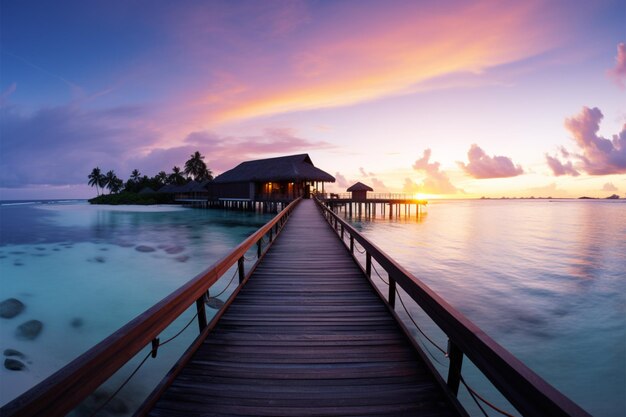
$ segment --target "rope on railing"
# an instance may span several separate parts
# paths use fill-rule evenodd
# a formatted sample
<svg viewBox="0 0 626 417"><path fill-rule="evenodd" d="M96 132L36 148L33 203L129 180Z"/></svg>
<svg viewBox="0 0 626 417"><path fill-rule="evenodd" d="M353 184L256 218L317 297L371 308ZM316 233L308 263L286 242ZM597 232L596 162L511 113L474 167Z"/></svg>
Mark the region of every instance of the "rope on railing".
<svg viewBox="0 0 626 417"><path fill-rule="evenodd" d="M228 283L221 292L215 295L212 295L208 298L216 298L223 294L229 288L232 283L234 279L237 275L239 268L239 266L238 265L234 272L232 277L231 278Z"/></svg>
<svg viewBox="0 0 626 417"><path fill-rule="evenodd" d="M94 417L108 405L127 384L129 382L145 363L150 356L156 357L156 353L159 347L163 346L169 343L175 339L183 333L191 324L198 317L198 311L194 315L184 327L173 336L169 338L163 342L159 342L157 337L155 340L158 342L154 343L153 344L152 348L145 356L132 372L120 385L107 399L90 414L90 417Z"/></svg>
<svg viewBox="0 0 626 417"><path fill-rule="evenodd" d="M477 398L489 407L495 411L507 417L516 417L516 416L507 412L496 406L487 400L479 394L472 388L466 383L462 375L461 376L461 381L468 391L472 397L476 397ZM480 405L477 406L482 410L484 415L487 416L489 415L484 411Z"/></svg>
<svg viewBox="0 0 626 417"><path fill-rule="evenodd" d="M390 285L390 283L384 279L378 271L373 261L371 264L373 269L378 276L381 280L383 282L387 285Z"/></svg>
<svg viewBox="0 0 626 417"><path fill-rule="evenodd" d="M468 391L468 392L473 400L480 410L485 417L490 417L481 405L476 396L473 390L469 388L469 387L465 382L462 376L463 375L460 376L461 380L461 381Z"/></svg>
<svg viewBox="0 0 626 417"><path fill-rule="evenodd" d="M254 261L258 258L257 255L255 255L251 258L249 258L244 255L244 257L243 255L244 260L249 262Z"/></svg>
<svg viewBox="0 0 626 417"><path fill-rule="evenodd" d="M355 249L358 250L356 251L362 254L365 254L366 252L366 251L364 248L361 252L361 249L360 251L357 245L355 245Z"/></svg>
<svg viewBox="0 0 626 417"><path fill-rule="evenodd" d="M396 288L396 293L401 304L407 315L413 324L420 333L437 349L447 357L447 351L442 348L433 341L421 328L416 322L410 313L403 300L399 291ZM442 366L446 366L438 359L437 359L427 347L427 345L422 342L422 344L429 355L436 362Z"/></svg>

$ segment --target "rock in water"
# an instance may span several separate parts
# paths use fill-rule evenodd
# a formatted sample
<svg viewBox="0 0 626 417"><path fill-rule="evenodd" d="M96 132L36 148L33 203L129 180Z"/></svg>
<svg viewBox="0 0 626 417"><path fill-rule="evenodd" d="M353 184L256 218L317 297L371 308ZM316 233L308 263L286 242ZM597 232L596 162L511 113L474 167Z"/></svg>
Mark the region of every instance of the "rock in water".
<svg viewBox="0 0 626 417"><path fill-rule="evenodd" d="M17 327L16 331L16 335L19 339L32 340L39 336L43 328L43 323L38 320L31 320L24 323Z"/></svg>
<svg viewBox="0 0 626 417"><path fill-rule="evenodd" d="M83 326L84 322L81 318L73 318L70 323L73 328L79 328Z"/></svg>
<svg viewBox="0 0 626 417"><path fill-rule="evenodd" d="M171 254L178 254L184 251L185 249L184 247L178 246L171 246L173 247L168 247L165 249L166 253Z"/></svg>
<svg viewBox="0 0 626 417"><path fill-rule="evenodd" d="M24 369L25 368L25 364L20 361L15 359L8 358L4 360L4 365L6 369L14 371L19 371Z"/></svg>
<svg viewBox="0 0 626 417"><path fill-rule="evenodd" d="M5 357L6 356L9 357L13 356L21 358L25 358L25 355L21 352L14 349L5 349L3 353Z"/></svg>
<svg viewBox="0 0 626 417"><path fill-rule="evenodd" d="M156 249L152 247L144 245L140 245L135 248L135 249L140 252L146 252L144 253L150 252L154 252Z"/></svg>
<svg viewBox="0 0 626 417"><path fill-rule="evenodd" d="M12 318L18 315L24 310L25 306L20 300L14 298L10 298L5 300L0 303L0 317L5 318Z"/></svg>

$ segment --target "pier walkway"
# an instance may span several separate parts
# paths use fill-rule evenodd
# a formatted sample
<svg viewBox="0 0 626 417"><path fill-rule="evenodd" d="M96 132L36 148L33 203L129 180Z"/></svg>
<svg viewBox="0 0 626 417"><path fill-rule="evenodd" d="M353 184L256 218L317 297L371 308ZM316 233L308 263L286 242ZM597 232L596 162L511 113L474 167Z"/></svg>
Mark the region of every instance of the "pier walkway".
<svg viewBox="0 0 626 417"><path fill-rule="evenodd" d="M211 333L148 414L153 417L170 416L211 416L226 415L289 416L400 415L445 416L458 415L443 390L353 259L329 226L311 199L300 203L282 232Z"/></svg>

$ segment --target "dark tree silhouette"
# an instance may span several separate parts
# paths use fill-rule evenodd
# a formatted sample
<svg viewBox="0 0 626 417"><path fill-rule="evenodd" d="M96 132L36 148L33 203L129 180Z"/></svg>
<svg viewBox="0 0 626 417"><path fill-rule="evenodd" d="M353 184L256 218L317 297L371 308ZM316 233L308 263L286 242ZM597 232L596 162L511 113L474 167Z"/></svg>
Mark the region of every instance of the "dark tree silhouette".
<svg viewBox="0 0 626 417"><path fill-rule="evenodd" d="M141 173L136 169L135 169L131 172L130 179L137 183L141 177Z"/></svg>
<svg viewBox="0 0 626 417"><path fill-rule="evenodd" d="M117 177L113 170L109 170L111 171L108 171L104 178L104 185L108 190L109 188L109 194L112 192L118 192L121 188L120 180Z"/></svg>
<svg viewBox="0 0 626 417"><path fill-rule="evenodd" d="M199 153L201 152L196 151L185 164L184 171L185 175L189 178L190 177L197 181L209 180L213 180L212 172L208 169L206 163L202 160L204 160L204 156Z"/></svg>
<svg viewBox="0 0 626 417"><path fill-rule="evenodd" d="M181 169L179 167L175 166L174 166L171 173L168 178L170 183L173 184L181 185L185 183L185 179L181 173Z"/></svg>
<svg viewBox="0 0 626 417"><path fill-rule="evenodd" d="M165 171L161 171L155 176L155 180L157 180L160 186L162 186L166 184L168 180L168 176L166 172Z"/></svg>
<svg viewBox="0 0 626 417"><path fill-rule="evenodd" d="M97 195L99 196L99 186L100 188L104 187L104 177L99 167L95 167L92 171L88 176L89 182L88 180L88 185L93 186L91 187L95 186L97 191Z"/></svg>

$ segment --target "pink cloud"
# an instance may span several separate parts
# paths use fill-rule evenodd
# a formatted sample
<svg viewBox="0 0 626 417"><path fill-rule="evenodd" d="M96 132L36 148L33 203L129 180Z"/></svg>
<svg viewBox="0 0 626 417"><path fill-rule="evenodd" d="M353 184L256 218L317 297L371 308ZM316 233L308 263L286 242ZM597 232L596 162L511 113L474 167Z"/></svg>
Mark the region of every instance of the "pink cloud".
<svg viewBox="0 0 626 417"><path fill-rule="evenodd" d="M580 153L573 155L581 161L580 168L589 174L594 175L602 175L626 173L626 124L624 124L619 134L613 135L612 140L603 137L598 135L600 123L603 118L602 112L597 108L593 108L583 107L581 113L571 118L565 119L565 127L570 132L575 143L579 149Z"/></svg>
<svg viewBox="0 0 626 417"><path fill-rule="evenodd" d="M336 182L335 184L340 188L347 188L351 185L344 175L343 176L340 172L336 172L334 176L335 176Z"/></svg>
<svg viewBox="0 0 626 417"><path fill-rule="evenodd" d="M376 192L388 192L389 190L382 180L379 179L375 177L371 177L371 186L374 190Z"/></svg>
<svg viewBox="0 0 626 417"><path fill-rule="evenodd" d="M617 187L613 184L610 182L608 182L603 185L602 190L603 191L615 192L618 191Z"/></svg>
<svg viewBox="0 0 626 417"><path fill-rule="evenodd" d="M573 167L572 161L567 161L566 163L562 163L557 156L553 157L547 154L545 155L548 166L551 168L554 176L559 176L566 175L577 176L581 174ZM570 153L563 152L568 155Z"/></svg>
<svg viewBox="0 0 626 417"><path fill-rule="evenodd" d="M421 192L432 194L454 194L461 191L453 185L446 173L440 170L440 162L429 162L431 152L430 148L423 151L423 156L414 163L413 168L426 176L419 187Z"/></svg>
<svg viewBox="0 0 626 417"><path fill-rule="evenodd" d="M626 44L622 42L617 45L617 54L615 58L616 63L615 66L608 71L609 76L619 87L624 88L626 87Z"/></svg>
<svg viewBox="0 0 626 417"><path fill-rule="evenodd" d="M497 156L489 157L477 144L472 144L468 153L469 164L459 162L458 164L466 173L473 177L478 179L501 178L513 177L525 173L520 165L514 165L510 158L503 156Z"/></svg>
<svg viewBox="0 0 626 417"><path fill-rule="evenodd" d="M388 188L383 181L376 177L375 173L370 171L366 171L363 167L359 167L359 172L362 178L362 182L363 182L369 185L377 192L389 192ZM357 181L353 181L353 183Z"/></svg>
<svg viewBox="0 0 626 417"><path fill-rule="evenodd" d="M230 136L221 136L209 131L191 132L184 140L181 146L154 149L145 156L136 159L138 165L152 161L148 164L152 166L160 165L162 170L166 161L179 161L175 164L182 164L188 157L188 153L198 150L205 155L207 164L214 172L218 174L246 160L272 156L311 151L317 149L328 149L334 147L325 141L315 141L298 137L293 129L283 128L266 128L261 135L240 137Z"/></svg>
<svg viewBox="0 0 626 417"><path fill-rule="evenodd" d="M376 175L375 173L371 172L367 172L363 167L359 167L359 171L362 177L363 176L365 178L371 177L375 177Z"/></svg>

